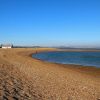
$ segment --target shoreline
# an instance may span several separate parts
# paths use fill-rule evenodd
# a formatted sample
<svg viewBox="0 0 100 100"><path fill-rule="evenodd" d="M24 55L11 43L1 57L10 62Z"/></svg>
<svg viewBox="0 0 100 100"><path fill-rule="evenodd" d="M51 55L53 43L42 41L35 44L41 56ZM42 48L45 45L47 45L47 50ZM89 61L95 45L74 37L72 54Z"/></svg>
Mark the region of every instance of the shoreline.
<svg viewBox="0 0 100 100"><path fill-rule="evenodd" d="M64 64L58 63L50 62L36 58L32 57L33 54L36 54L35 52L33 53L32 52L29 56L33 59L37 60L44 63L53 64L60 65L58 66L63 67L76 70L79 71L83 72L81 73L86 73L91 75L95 75L96 76L100 75L100 68L95 66L87 66L83 65L71 64ZM55 50L53 51L41 51L39 52L38 50L38 53L44 52L42 53L47 52L55 52L60 50ZM68 52L72 52L74 51L66 51ZM81 51L82 52L87 52L85 51ZM75 52L79 52L79 51L75 51ZM62 50L61 52L63 52ZM64 52L66 52L65 50ZM91 52L90 50L89 52ZM95 51L94 50L94 52L95 52ZM99 50L99 52L100 52L100 51ZM96 75L96 74L97 74L98 75Z"/></svg>

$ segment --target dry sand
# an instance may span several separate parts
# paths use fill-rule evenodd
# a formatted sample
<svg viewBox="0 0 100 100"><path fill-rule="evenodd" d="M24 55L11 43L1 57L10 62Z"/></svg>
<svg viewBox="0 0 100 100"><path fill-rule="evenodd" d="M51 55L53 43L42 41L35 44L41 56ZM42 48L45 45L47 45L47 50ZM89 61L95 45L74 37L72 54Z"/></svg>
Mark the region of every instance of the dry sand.
<svg viewBox="0 0 100 100"><path fill-rule="evenodd" d="M85 67L74 65L68 65L56 64L45 62L35 59L34 59L30 56L31 54L36 52L36 51L40 52L41 51L51 51L56 49L52 49L44 48L42 49L0 49L0 100L100 100L100 69L94 68Z"/></svg>

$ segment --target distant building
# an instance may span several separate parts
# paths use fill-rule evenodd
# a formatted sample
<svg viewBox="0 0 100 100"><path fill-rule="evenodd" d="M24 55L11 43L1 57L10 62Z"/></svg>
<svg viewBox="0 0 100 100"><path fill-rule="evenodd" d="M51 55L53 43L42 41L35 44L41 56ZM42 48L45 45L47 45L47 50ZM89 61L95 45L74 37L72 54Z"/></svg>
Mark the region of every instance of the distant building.
<svg viewBox="0 0 100 100"><path fill-rule="evenodd" d="M12 45L10 44L3 44L2 43L1 48L6 48L4 49L8 48L12 48Z"/></svg>

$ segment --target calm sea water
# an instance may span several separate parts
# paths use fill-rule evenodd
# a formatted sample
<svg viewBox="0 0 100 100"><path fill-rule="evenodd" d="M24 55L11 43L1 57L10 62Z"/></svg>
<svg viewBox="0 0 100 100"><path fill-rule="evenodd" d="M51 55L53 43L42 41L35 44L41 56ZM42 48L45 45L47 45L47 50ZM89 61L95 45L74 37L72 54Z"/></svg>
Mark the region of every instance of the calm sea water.
<svg viewBox="0 0 100 100"><path fill-rule="evenodd" d="M45 52L34 54L31 56L34 58L40 59L46 61L55 63L68 64L73 64L87 66L92 66L99 67L100 69L100 52L66 52L59 51L55 52Z"/></svg>

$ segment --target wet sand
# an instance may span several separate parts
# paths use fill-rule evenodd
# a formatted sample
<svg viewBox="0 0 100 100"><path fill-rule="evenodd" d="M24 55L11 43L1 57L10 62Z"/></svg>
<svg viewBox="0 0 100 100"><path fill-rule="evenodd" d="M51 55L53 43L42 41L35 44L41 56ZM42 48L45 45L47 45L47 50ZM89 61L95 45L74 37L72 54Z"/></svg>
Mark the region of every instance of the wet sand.
<svg viewBox="0 0 100 100"><path fill-rule="evenodd" d="M50 63L36 59L34 59L31 57L32 53L36 53L46 51L54 51L57 49L47 48L34 49L30 49L26 48L28 49L0 49L0 100L100 100L100 70L99 68L91 67L86 67L74 65L66 65Z"/></svg>

